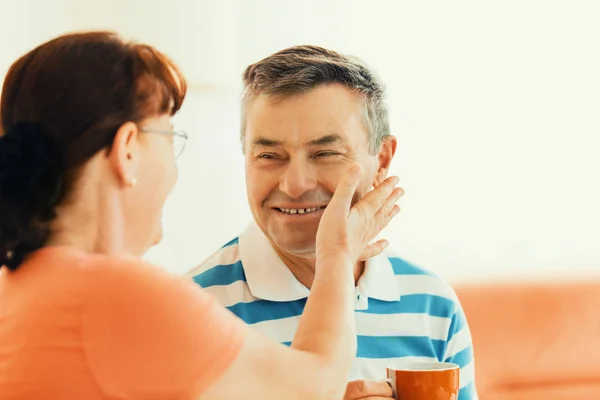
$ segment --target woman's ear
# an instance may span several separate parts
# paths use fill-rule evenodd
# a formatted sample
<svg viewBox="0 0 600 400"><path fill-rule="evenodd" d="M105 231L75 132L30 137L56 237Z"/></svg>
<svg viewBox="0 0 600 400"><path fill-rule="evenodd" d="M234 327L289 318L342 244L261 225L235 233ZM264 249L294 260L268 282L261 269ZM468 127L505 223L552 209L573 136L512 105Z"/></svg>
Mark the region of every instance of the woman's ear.
<svg viewBox="0 0 600 400"><path fill-rule="evenodd" d="M390 166L396 151L397 141L395 136L390 135L384 140L379 151L378 157L379 165L378 169L375 175L373 186L375 187L382 183L386 178L388 174Z"/></svg>
<svg viewBox="0 0 600 400"><path fill-rule="evenodd" d="M132 122L127 122L119 127L116 133L108 155L110 164L114 171L119 182L126 186L134 186L137 181L137 175L140 155L139 130L136 124Z"/></svg>

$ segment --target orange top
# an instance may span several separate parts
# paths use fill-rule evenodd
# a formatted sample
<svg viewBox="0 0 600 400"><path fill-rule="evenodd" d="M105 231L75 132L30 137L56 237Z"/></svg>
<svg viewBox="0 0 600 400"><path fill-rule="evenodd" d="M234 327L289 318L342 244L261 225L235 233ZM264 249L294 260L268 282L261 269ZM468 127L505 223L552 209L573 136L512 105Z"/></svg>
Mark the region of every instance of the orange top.
<svg viewBox="0 0 600 400"><path fill-rule="evenodd" d="M43 248L32 255L15 271L0 269L0 399L5 400L28 399L84 399L89 400L124 399L195 399L222 375L238 355L243 344L244 324L190 281L170 275L139 260L86 254L70 247Z"/></svg>

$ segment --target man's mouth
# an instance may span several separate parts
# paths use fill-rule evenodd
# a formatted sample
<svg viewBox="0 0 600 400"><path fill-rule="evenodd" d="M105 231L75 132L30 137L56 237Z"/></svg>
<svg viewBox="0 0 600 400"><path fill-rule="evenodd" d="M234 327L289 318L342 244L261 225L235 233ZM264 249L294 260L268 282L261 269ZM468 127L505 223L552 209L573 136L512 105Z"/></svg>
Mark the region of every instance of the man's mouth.
<svg viewBox="0 0 600 400"><path fill-rule="evenodd" d="M308 214L316 212L321 210L325 208L327 206L319 206L321 207L303 208L274 208L277 210L282 213L287 214L293 215L296 214Z"/></svg>

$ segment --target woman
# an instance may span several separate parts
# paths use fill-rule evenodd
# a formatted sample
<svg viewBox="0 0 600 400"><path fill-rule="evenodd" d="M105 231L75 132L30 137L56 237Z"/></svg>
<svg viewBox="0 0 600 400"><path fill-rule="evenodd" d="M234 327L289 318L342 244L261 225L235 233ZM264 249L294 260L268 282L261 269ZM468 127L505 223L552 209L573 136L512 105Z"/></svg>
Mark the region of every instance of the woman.
<svg viewBox="0 0 600 400"><path fill-rule="evenodd" d="M168 119L179 110L186 92L186 82L174 64L150 46L125 42L112 33L93 32L61 36L36 48L13 63L5 79L1 100L0 177L0 276L0 391L3 399L299 399L340 399L344 393L346 377L356 348L352 307L353 287L352 266L363 250L374 255L382 250L386 242L367 245L396 213L401 189L395 189L397 179L391 178L350 209L352 198L360 176L360 167L350 167L323 216L317 237L317 268L315 281L293 345L289 348L271 341L248 328L192 283L169 275L141 261L138 257L161 239L161 209L177 177L173 151L179 154L184 134L174 131Z"/></svg>

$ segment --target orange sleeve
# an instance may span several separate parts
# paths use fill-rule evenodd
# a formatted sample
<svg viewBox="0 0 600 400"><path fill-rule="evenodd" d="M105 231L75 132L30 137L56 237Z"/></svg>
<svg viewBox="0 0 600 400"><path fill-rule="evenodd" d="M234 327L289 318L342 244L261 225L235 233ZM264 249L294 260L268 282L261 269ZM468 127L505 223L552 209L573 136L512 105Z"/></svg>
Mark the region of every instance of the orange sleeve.
<svg viewBox="0 0 600 400"><path fill-rule="evenodd" d="M91 374L101 390L107 395L119 398L162 399L166 398L195 399L220 377L236 358L242 347L246 325L190 281L169 275L151 266L131 261L122 261L119 266L98 266L88 292L89 300L82 319L82 344Z"/></svg>

